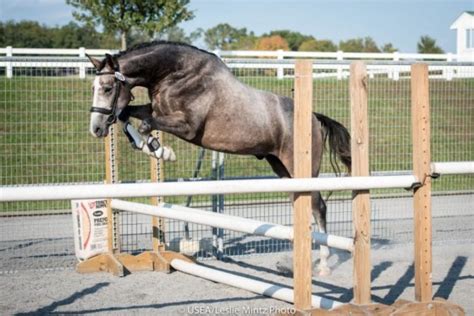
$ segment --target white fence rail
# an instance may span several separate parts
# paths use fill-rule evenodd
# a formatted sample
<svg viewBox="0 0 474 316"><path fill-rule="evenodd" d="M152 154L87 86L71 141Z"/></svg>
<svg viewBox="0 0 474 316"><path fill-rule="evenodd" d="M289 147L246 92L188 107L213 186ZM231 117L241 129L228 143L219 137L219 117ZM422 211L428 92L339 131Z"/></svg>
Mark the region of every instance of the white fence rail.
<svg viewBox="0 0 474 316"><path fill-rule="evenodd" d="M168 196L178 196L250 193L261 192L265 193L278 192L306 192L327 190L331 191L348 190L363 190L393 188L409 188L418 180L412 175L402 175L404 176L350 177L315 178L246 180L208 181L192 182L182 182L178 184L171 182L147 183L138 183L83 185L53 185L31 186L2 186L0 192L0 202L17 201L34 201L57 200L84 199L115 198L141 197Z"/></svg>
<svg viewBox="0 0 474 316"><path fill-rule="evenodd" d="M146 204L114 199L110 201L112 208L115 209L153 216L177 220L229 230L255 235L285 240L294 240L294 233L292 227L275 224L237 216L212 212L176 205L165 203L161 203L158 205L146 205ZM353 251L353 239L314 231L313 230L312 235L313 240L318 244L349 251Z"/></svg>
<svg viewBox="0 0 474 316"><path fill-rule="evenodd" d="M457 62L474 62L474 56L467 59L464 55L460 56L453 54L425 54L403 53L396 52L392 53L355 53L338 51L334 52L298 52L278 50L274 51L223 51L215 50L214 53L224 59L230 68L275 69L277 78L292 77L285 74L285 69L294 69L294 64L281 62L287 59L305 58L323 60L324 64L314 64L314 78L334 77L338 79L347 78L349 73L349 64L343 62L358 59L393 63L389 65L368 65L368 76L385 75L394 80L399 80L404 73L409 73L409 67L408 63L416 61L442 62L442 65L434 65L430 67L430 78L434 78L450 80L454 78L465 78L472 77L474 73L473 66L466 65L462 66L448 63ZM85 78L87 68L92 68L91 64L86 60L77 59L69 61L47 62L34 59L40 57L72 57L85 58L86 54L97 56L102 56L106 53L116 53L118 50L98 49L86 49L82 47L77 49L14 48L10 47L0 48L0 57L11 57L11 61L7 60L0 62L0 67L6 67L5 73L7 78L12 78L14 74L13 67L34 67L38 68L55 67L67 67L78 68L80 78ZM29 60L21 61L15 61L14 57L29 57ZM324 69L324 72L318 72L318 70ZM241 63L237 59L244 59ZM274 64L270 61L274 59Z"/></svg>
<svg viewBox="0 0 474 316"><path fill-rule="evenodd" d="M451 53L443 54L433 54L401 53L397 52L391 53L361 53L337 51L338 52L303 52L276 50L277 51L243 51L239 50L233 51L226 51L214 50L213 52L220 57L243 58L248 58L252 57L261 58L289 59L298 58L323 59L343 60L352 59L377 60L390 60L394 61L413 60L432 60L449 62L454 61L474 61L474 56L467 60L465 56L460 56ZM5 55L6 57L23 56L68 56L85 57L85 53L95 56L101 56L107 53L115 53L119 50L101 49L87 49L83 47L75 49L37 48L14 48L10 46L4 48L0 48L0 55Z"/></svg>

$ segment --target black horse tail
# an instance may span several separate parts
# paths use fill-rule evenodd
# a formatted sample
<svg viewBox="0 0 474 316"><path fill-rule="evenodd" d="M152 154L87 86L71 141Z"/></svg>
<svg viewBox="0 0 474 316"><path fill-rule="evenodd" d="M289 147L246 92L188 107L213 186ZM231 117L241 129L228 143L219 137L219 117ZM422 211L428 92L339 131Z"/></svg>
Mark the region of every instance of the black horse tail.
<svg viewBox="0 0 474 316"><path fill-rule="evenodd" d="M338 177L342 173L337 162L337 157L345 165L349 174L351 171L351 142L350 135L347 129L340 123L324 115L317 113L313 113L316 117L321 123L323 130L323 143L325 144L327 139L329 143L329 157L331 166Z"/></svg>

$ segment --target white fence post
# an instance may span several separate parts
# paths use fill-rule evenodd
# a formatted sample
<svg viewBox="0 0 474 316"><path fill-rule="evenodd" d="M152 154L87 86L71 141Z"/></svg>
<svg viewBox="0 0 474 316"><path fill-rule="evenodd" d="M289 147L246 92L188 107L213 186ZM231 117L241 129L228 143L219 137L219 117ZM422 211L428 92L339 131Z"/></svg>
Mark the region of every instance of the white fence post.
<svg viewBox="0 0 474 316"><path fill-rule="evenodd" d="M85 63L81 61L79 69L79 77L82 79L86 78L86 65ZM85 58L85 49L84 47L80 47L79 50L79 57L81 58Z"/></svg>
<svg viewBox="0 0 474 316"><path fill-rule="evenodd" d="M279 79L283 79L284 77L284 70L283 66L278 66L277 71L277 78ZM279 60L283 60L284 58L284 53L282 49L278 49L280 50L277 50L277 59Z"/></svg>
<svg viewBox="0 0 474 316"><path fill-rule="evenodd" d="M395 65L393 71L392 79L396 81L400 80L399 79L399 66ZM399 61L400 59L399 52L397 51L393 53L393 60L395 61Z"/></svg>
<svg viewBox="0 0 474 316"><path fill-rule="evenodd" d="M453 79L454 71L453 67L449 65L447 65L443 72L444 76L447 81L451 81ZM453 55L452 53L448 53L447 56L447 61L448 63L453 61Z"/></svg>
<svg viewBox="0 0 474 316"><path fill-rule="evenodd" d="M6 65L6 74L7 78L12 78L13 76L13 64L10 60ZM13 55L12 46L7 46L6 49L6 56L8 57L12 57Z"/></svg>
<svg viewBox="0 0 474 316"><path fill-rule="evenodd" d="M215 49L213 52L217 57L221 58L220 54L221 56L221 54L219 49Z"/></svg>
<svg viewBox="0 0 474 316"><path fill-rule="evenodd" d="M343 78L343 69L342 65L338 65L337 68L337 79L340 80ZM337 53L336 58L338 61L342 61L343 59L343 51L338 50Z"/></svg>

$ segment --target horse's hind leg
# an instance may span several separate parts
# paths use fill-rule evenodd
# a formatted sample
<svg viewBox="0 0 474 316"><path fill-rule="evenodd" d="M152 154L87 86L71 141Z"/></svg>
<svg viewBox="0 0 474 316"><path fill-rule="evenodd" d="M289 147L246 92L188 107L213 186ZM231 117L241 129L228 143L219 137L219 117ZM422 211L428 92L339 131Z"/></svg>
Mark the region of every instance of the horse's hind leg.
<svg viewBox="0 0 474 316"><path fill-rule="evenodd" d="M321 195L319 191L317 191L312 193L312 208L313 216L318 227L319 232L323 233L327 233L326 226L326 217L327 209L326 204ZM328 265L328 258L330 254L330 251L328 247L320 244L320 261L318 267L318 272L320 276L324 276L329 275L331 271Z"/></svg>

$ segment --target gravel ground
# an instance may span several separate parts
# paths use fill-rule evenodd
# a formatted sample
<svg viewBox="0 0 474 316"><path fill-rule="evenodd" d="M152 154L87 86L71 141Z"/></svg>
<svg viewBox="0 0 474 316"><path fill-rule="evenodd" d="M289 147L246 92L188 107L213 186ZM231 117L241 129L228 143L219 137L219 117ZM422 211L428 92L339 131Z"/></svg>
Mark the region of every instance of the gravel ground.
<svg viewBox="0 0 474 316"><path fill-rule="evenodd" d="M70 216L56 216L54 220L54 238L43 228L51 226L51 219L47 217L2 218L0 225L0 315L25 314L150 314L167 315L200 314L243 314L252 310L256 314L269 314L278 310L292 308L290 304L198 278L178 272L169 274L148 272L137 273L120 278L104 273L80 275L71 268L57 269L74 264L74 251L71 241ZM461 305L466 311L466 315L474 315L474 304L472 298L474 287L474 233L473 198L472 195L440 200L435 203L445 211L438 213L451 215L433 218L433 292L435 297L441 297ZM414 300L413 242L413 221L410 217L395 219L388 216L379 223L390 228L389 236L372 240L372 301L389 304L399 299ZM292 286L292 277L284 273L282 267L291 267L291 253L281 252L269 254L235 257L226 261L204 260L201 264L281 285ZM352 298L352 259L348 253L333 251L329 263L334 272L329 277L313 277L313 294L349 303ZM409 205L398 203L393 205L393 212L408 209ZM317 258L318 250L313 252L313 258Z"/></svg>
<svg viewBox="0 0 474 316"><path fill-rule="evenodd" d="M278 309L291 308L289 304L177 272L169 274L148 272L137 273L120 278L104 273L81 275L70 269L56 271L22 271L18 273L0 275L0 315L19 314L83 314L87 313L108 314L152 314L167 315L190 314L243 314L248 308L266 315ZM474 315L472 296L474 286L474 272L472 239L437 242L433 243L433 272L434 296L446 298L464 307L468 315ZM414 292L412 259L413 255L413 244L409 243L390 244L374 241L372 255L373 268L372 273L374 302L391 303L398 299L413 299ZM275 266L289 262L289 252L233 259L226 262L210 260L201 263L216 268L243 274L259 279L290 286L293 279L280 273ZM332 275L324 278L314 277L313 282L313 294L348 302L352 299L352 260L348 254L341 252L334 252L329 260L333 270Z"/></svg>

